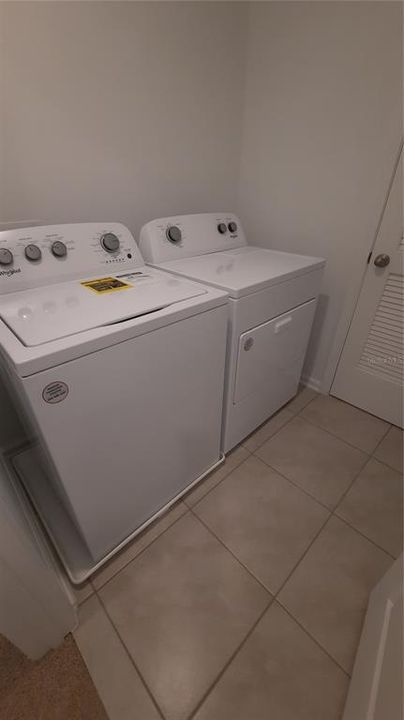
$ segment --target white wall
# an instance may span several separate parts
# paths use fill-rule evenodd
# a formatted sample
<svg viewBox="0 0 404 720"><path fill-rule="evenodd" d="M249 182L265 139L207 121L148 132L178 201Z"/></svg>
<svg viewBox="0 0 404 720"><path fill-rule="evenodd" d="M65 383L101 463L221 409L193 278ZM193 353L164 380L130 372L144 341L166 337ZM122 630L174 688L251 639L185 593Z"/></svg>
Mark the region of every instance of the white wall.
<svg viewBox="0 0 404 720"><path fill-rule="evenodd" d="M243 3L133 2L55 2L13 2L3 4L3 55L0 60L5 72L5 92L1 99L5 128L5 151L4 172L7 181L2 222L38 221L42 223L93 220L121 220L137 234L143 222L160 215L234 208L241 142L242 92L245 47L246 9Z"/></svg>
<svg viewBox="0 0 404 720"><path fill-rule="evenodd" d="M400 2L336 2L196 2L0 2L0 149L5 153L0 168L7 189L0 193L0 222L56 222L90 220L121 220L137 235L143 222L159 215L233 208L241 215L251 243L325 256L328 262L320 304L304 373L321 385L341 313L349 291L355 295L377 224L401 134L402 7Z"/></svg>
<svg viewBox="0 0 404 720"><path fill-rule="evenodd" d="M238 208L251 242L269 247L327 257L327 263L322 296L306 361L305 374L320 385L325 377L330 352L345 300L358 285L375 232L399 146L402 126L402 5L397 2L269 2L252 4L250 10L243 144Z"/></svg>

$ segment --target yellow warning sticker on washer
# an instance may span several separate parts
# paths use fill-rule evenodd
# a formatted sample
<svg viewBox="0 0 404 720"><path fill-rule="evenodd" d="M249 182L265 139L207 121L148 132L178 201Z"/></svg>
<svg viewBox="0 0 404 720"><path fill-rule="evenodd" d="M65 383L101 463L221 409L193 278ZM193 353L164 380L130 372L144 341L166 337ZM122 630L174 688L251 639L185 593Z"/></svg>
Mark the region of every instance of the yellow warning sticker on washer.
<svg viewBox="0 0 404 720"><path fill-rule="evenodd" d="M97 293L103 293L126 289L133 287L130 283L125 282L115 277L103 277L80 282L81 285Z"/></svg>

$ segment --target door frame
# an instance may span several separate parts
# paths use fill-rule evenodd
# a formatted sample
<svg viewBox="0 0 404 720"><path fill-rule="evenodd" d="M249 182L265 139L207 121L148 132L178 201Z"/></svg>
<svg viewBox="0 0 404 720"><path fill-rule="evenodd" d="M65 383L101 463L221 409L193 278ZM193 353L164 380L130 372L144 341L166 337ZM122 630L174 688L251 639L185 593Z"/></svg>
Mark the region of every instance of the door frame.
<svg viewBox="0 0 404 720"><path fill-rule="evenodd" d="M375 247L395 176L403 148L403 137L400 142L399 149L395 158L394 164L387 191L374 235L368 251L368 255L364 265L363 270L359 278L355 276L348 277L347 288L348 286L347 299L344 304L340 319L336 328L335 339L328 360L324 376L320 388L321 393L329 394L334 381L340 359L342 355L348 336L352 322L360 297L368 268L370 257Z"/></svg>
<svg viewBox="0 0 404 720"><path fill-rule="evenodd" d="M385 654L389 623L393 606L396 602L400 602L403 584L403 554L394 563L371 593L366 617L352 675L352 677L342 720L371 720L375 710L380 677Z"/></svg>

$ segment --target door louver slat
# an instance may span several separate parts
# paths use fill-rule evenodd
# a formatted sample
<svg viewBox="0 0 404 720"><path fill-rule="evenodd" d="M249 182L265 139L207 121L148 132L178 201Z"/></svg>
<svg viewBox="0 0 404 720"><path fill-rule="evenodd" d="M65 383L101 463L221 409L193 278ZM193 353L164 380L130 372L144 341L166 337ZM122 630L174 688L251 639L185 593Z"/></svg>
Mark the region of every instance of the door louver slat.
<svg viewBox="0 0 404 720"><path fill-rule="evenodd" d="M358 364L361 369L371 372L396 384L403 385L404 350L403 346L404 324L404 278L392 273L387 279L381 299L375 315Z"/></svg>

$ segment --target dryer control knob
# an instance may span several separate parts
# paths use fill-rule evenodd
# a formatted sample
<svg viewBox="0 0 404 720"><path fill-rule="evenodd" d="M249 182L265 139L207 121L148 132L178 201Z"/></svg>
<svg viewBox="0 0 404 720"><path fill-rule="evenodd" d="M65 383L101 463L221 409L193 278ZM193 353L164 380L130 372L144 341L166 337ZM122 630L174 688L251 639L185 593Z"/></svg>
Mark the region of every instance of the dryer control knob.
<svg viewBox="0 0 404 720"><path fill-rule="evenodd" d="M167 229L166 233L167 239L171 242L175 244L181 242L182 236L182 234L180 228L176 226L171 226Z"/></svg>
<svg viewBox="0 0 404 720"><path fill-rule="evenodd" d="M228 224L228 228L231 233L233 233L237 231L237 224L233 221Z"/></svg>
<svg viewBox="0 0 404 720"><path fill-rule="evenodd" d="M67 254L67 248L65 244L61 241L56 241L52 243L51 247L51 251L54 256L58 258L62 258L66 256Z"/></svg>
<svg viewBox="0 0 404 720"><path fill-rule="evenodd" d="M118 251L120 246L120 242L118 237L113 233L109 233L102 234L100 241L103 249L110 253Z"/></svg>
<svg viewBox="0 0 404 720"><path fill-rule="evenodd" d="M28 244L25 248L24 252L27 259L31 261L37 261L41 259L42 254L41 250L37 245L33 244Z"/></svg>
<svg viewBox="0 0 404 720"><path fill-rule="evenodd" d="M13 260L13 255L11 251L6 248L0 248L0 265L6 266L12 264Z"/></svg>
<svg viewBox="0 0 404 720"><path fill-rule="evenodd" d="M219 223L217 227L218 232L221 234L225 234L227 231L227 227L225 223Z"/></svg>

